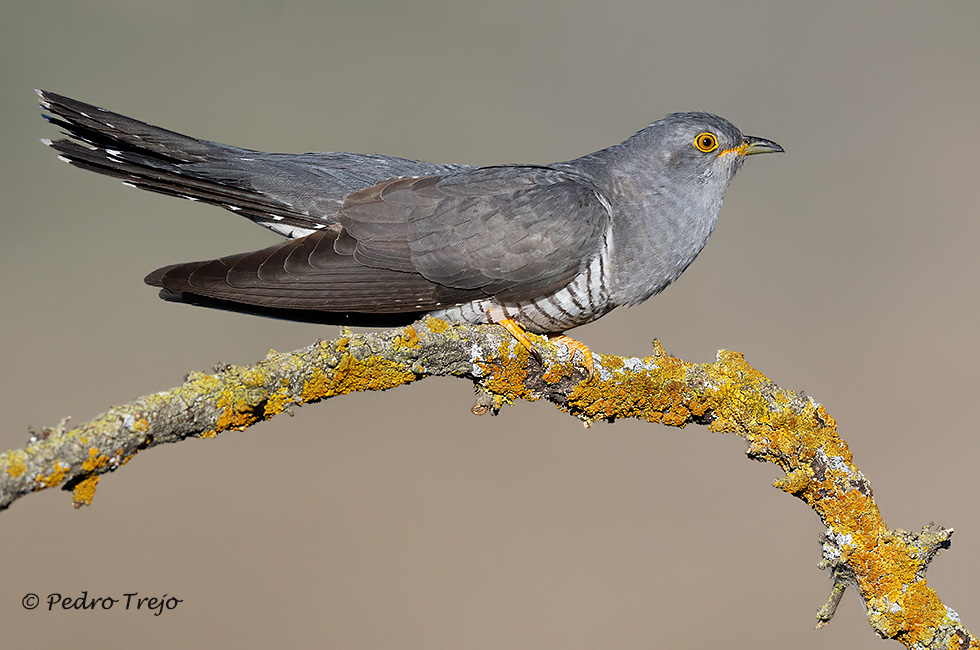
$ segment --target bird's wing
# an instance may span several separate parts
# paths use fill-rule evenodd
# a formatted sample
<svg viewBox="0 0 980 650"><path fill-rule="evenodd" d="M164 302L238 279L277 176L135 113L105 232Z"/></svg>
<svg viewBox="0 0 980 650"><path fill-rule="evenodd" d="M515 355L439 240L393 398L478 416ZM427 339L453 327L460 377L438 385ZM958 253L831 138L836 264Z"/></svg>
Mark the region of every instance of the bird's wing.
<svg viewBox="0 0 980 650"><path fill-rule="evenodd" d="M210 299L222 302L214 306L293 319L375 325L370 317L348 320L339 315L419 313L490 296L507 303L529 300L549 294L571 281L595 255L611 217L597 192L587 180L549 168L503 167L478 169L444 177L394 178L349 196L340 212L340 224L263 250L210 261L177 265L155 271L146 282L163 288L162 298L206 305Z"/></svg>
<svg viewBox="0 0 980 650"><path fill-rule="evenodd" d="M429 281L457 289L477 289L500 300L514 303L544 296L568 284L598 252L603 235L610 223L608 205L592 182L574 174L547 167L523 166L501 166L476 169L440 177L390 179L349 196L339 212L343 232L337 248L352 253L355 259L368 266L418 273Z"/></svg>
<svg viewBox="0 0 980 650"><path fill-rule="evenodd" d="M399 314L412 314L405 322L410 322L426 311L482 297L478 290L455 290L428 281L418 274L367 267L358 262L350 255L337 254L334 249L340 228L335 226L254 252L238 254L215 260L179 264L159 269L147 276L146 283L162 288L161 297L169 300L293 320L356 325L392 325L400 322L389 317Z"/></svg>
<svg viewBox="0 0 980 650"><path fill-rule="evenodd" d="M75 140L62 139L47 143L72 164L88 170L122 179L125 183L143 189L205 202L229 209L286 236L301 236L335 223L337 211L348 194L394 176L442 174L465 168L457 165L439 165L393 157L343 153L278 154L255 151L198 139L155 126L66 97L39 90L42 106L52 114L46 118Z"/></svg>

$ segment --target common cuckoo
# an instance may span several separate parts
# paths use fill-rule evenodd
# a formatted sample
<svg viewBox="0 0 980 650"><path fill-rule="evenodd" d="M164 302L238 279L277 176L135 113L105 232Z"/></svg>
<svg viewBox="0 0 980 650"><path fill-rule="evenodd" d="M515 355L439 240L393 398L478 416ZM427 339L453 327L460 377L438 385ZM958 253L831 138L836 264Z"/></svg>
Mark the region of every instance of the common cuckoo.
<svg viewBox="0 0 980 650"><path fill-rule="evenodd" d="M616 307L640 303L672 283L700 253L717 221L726 189L747 155L784 151L776 142L743 134L726 119L704 112L672 113L624 141L576 159L547 165L499 165L484 167L429 163L386 156L331 152L288 154L253 151L189 137L53 93L38 91L48 120L74 139L45 140L65 161L82 168L122 179L126 185L221 206L289 238L259 251L162 268L145 277L163 299L288 319L346 325L391 326L411 323L425 314L468 323L500 323L530 348L525 331L553 335L597 319ZM584 362L591 372L591 354Z"/></svg>

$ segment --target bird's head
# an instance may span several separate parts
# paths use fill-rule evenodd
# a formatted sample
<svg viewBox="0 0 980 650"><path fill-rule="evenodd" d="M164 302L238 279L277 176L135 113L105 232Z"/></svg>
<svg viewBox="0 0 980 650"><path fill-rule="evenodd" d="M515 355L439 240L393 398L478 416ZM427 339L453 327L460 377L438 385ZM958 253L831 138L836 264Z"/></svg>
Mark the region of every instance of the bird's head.
<svg viewBox="0 0 980 650"><path fill-rule="evenodd" d="M724 118L709 113L697 112L671 114L648 127L636 135L651 145L647 150L653 152L660 158L659 165L674 180L683 180L683 185L717 185L723 191L746 157L753 154L782 152L784 148L770 140L753 136L745 136L732 124Z"/></svg>

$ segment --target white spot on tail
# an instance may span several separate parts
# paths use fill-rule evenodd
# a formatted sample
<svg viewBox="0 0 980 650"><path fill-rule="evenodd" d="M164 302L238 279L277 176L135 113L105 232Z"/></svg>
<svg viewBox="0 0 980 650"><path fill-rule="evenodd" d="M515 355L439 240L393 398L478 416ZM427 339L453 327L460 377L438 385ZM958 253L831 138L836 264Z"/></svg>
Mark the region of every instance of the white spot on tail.
<svg viewBox="0 0 980 650"><path fill-rule="evenodd" d="M299 238L311 234L313 230L303 228L275 222L255 220L256 223L263 226L279 234L291 239Z"/></svg>
<svg viewBox="0 0 980 650"><path fill-rule="evenodd" d="M68 158L62 155L58 155L57 157L58 159L70 164L72 161Z"/></svg>

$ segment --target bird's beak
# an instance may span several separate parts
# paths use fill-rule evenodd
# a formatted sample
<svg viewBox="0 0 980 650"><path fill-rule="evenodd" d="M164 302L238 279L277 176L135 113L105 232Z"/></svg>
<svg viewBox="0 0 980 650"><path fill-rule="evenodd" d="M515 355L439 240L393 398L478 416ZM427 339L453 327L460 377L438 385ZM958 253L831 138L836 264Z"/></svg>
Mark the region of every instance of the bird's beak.
<svg viewBox="0 0 980 650"><path fill-rule="evenodd" d="M743 136L743 144L738 148L740 155L747 155L767 153L775 153L784 152L784 150L779 144L767 139L751 136Z"/></svg>

